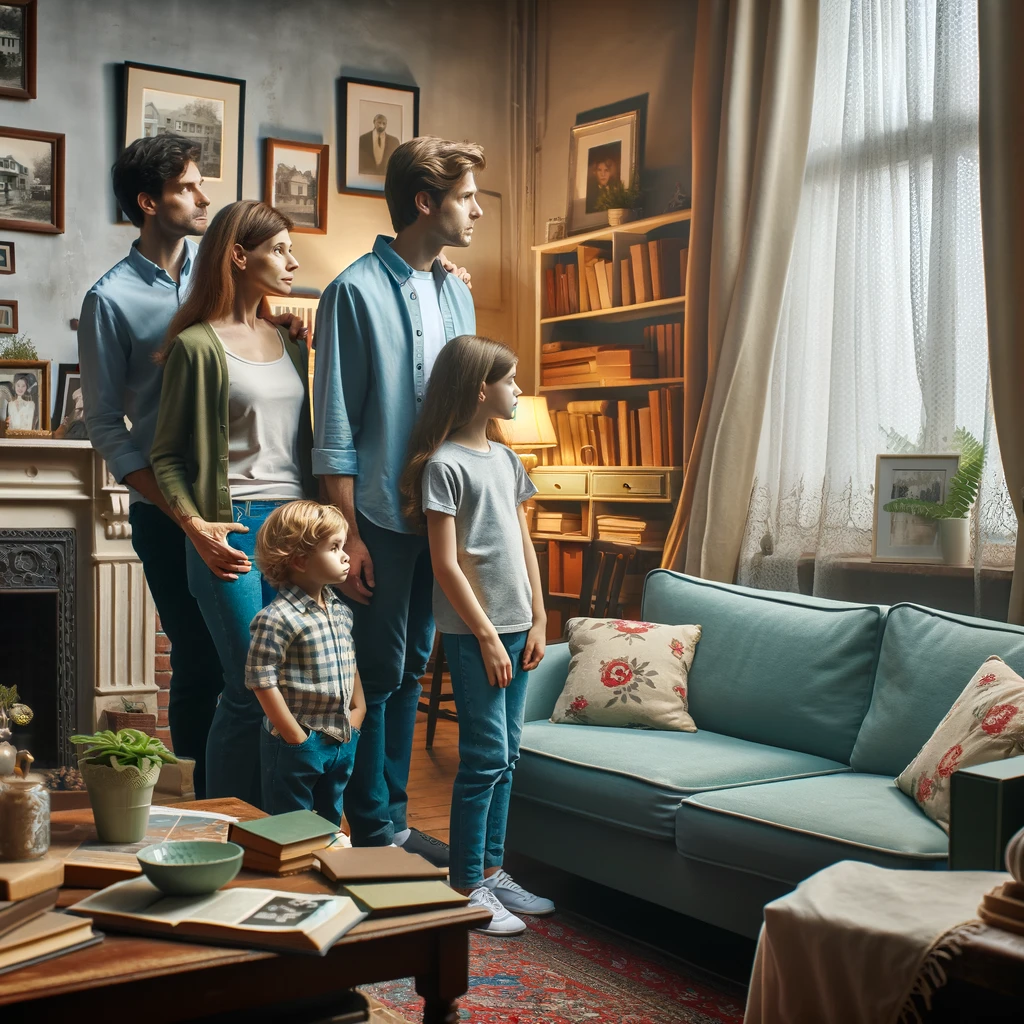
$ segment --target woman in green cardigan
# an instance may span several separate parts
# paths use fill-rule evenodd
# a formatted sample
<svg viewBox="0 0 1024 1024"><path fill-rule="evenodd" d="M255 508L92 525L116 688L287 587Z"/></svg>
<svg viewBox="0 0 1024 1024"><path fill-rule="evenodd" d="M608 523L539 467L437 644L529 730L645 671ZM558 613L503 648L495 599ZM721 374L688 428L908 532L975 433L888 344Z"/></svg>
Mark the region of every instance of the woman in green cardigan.
<svg viewBox="0 0 1024 1024"><path fill-rule="evenodd" d="M207 742L207 796L237 797L260 806L259 733L263 717L260 704L244 684L244 670L250 641L249 622L275 594L252 561L258 528L274 508L293 499L317 496L311 469L312 440L306 347L257 315L266 295L289 294L298 263L292 254L289 219L264 203L243 200L221 209L208 228L198 255L191 289L169 329L168 338L158 358L165 363L159 414L150 460L159 486L190 541L186 553L188 581L219 652L225 682Z"/></svg>

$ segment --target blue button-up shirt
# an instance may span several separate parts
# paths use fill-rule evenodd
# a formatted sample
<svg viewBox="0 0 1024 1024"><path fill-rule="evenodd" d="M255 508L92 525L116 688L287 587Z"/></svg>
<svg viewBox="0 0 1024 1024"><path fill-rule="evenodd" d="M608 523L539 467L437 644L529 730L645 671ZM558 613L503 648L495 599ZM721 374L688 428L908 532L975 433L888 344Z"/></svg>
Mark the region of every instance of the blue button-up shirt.
<svg viewBox="0 0 1024 1024"><path fill-rule="evenodd" d="M410 532L400 512L399 482L412 429L422 404L426 386L421 301L411 267L390 247L391 237L380 235L371 252L357 260L331 283L320 298L315 332L314 427L313 473L317 475L355 476L355 508L377 525L396 532ZM470 290L461 280L447 274L436 260L433 267L447 342L458 335L475 333L476 321Z"/></svg>
<svg viewBox="0 0 1024 1024"><path fill-rule="evenodd" d="M79 322L78 341L85 414L90 439L118 483L129 473L147 468L156 425L162 382L162 368L152 358L163 342L169 326L187 290L198 246L185 238L185 257L177 283L169 274L142 255L134 242L128 256L106 273L86 294ZM129 488L131 501L146 500ZM124 423L126 414L131 424L130 431Z"/></svg>

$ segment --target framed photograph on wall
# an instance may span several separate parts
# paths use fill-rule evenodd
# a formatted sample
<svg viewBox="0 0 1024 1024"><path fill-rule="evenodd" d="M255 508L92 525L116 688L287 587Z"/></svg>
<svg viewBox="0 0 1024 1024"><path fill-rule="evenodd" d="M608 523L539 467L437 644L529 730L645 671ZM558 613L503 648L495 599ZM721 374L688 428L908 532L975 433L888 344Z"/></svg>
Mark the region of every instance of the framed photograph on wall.
<svg viewBox="0 0 1024 1024"><path fill-rule="evenodd" d="M153 137L170 132L181 135L195 143L201 149L198 165L203 178L203 190L211 201L210 218L222 207L241 198L243 156L245 82L241 80L162 67L126 62L123 66L120 140L123 148L140 137Z"/></svg>
<svg viewBox="0 0 1024 1024"><path fill-rule="evenodd" d="M639 111L635 111L571 127L570 134L568 195L566 222L568 235L602 227L608 224L607 211L597 209L597 201L601 188L614 182L630 185L641 170L638 157Z"/></svg>
<svg viewBox="0 0 1024 1024"><path fill-rule="evenodd" d="M905 498L941 503L946 500L949 484L958 468L959 455L880 454L876 457L875 510L872 544L872 558L877 561L941 563L943 559L940 549L938 520L904 513L888 513L883 506L896 499Z"/></svg>
<svg viewBox="0 0 1024 1024"><path fill-rule="evenodd" d="M64 233L64 180L65 136L61 134L0 126L0 229L31 232Z"/></svg>
<svg viewBox="0 0 1024 1024"><path fill-rule="evenodd" d="M324 234L327 230L328 146L268 138L265 142L265 168L264 201L290 218L294 224L294 232Z"/></svg>
<svg viewBox="0 0 1024 1024"><path fill-rule="evenodd" d="M382 197L387 165L395 148L419 135L419 88L360 79L343 77L338 80L338 132L342 153L339 163L339 191L344 193Z"/></svg>
<svg viewBox="0 0 1024 1024"><path fill-rule="evenodd" d="M18 303L14 300L0 300L0 334L18 334Z"/></svg>
<svg viewBox="0 0 1024 1024"><path fill-rule="evenodd" d="M0 274L15 274L15 245L13 241L2 241L0 244Z"/></svg>
<svg viewBox="0 0 1024 1024"><path fill-rule="evenodd" d="M0 5L0 98L28 100L36 98L37 0L9 0Z"/></svg>
<svg viewBox="0 0 1024 1024"><path fill-rule="evenodd" d="M46 431L50 430L49 400L50 384L49 379L50 365L49 361L0 360L0 423L5 423L8 430L39 430Z"/></svg>

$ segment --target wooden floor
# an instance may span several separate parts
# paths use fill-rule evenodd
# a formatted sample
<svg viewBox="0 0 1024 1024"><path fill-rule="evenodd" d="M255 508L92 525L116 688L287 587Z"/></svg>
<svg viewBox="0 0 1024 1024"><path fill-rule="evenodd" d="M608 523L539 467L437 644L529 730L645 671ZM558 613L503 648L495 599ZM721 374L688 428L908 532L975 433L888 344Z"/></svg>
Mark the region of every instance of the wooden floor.
<svg viewBox="0 0 1024 1024"><path fill-rule="evenodd" d="M447 843L449 839L449 817L452 785L458 766L458 724L441 719L438 720L432 750L425 750L426 716L421 712L418 716L413 745L409 785L409 826L419 829Z"/></svg>

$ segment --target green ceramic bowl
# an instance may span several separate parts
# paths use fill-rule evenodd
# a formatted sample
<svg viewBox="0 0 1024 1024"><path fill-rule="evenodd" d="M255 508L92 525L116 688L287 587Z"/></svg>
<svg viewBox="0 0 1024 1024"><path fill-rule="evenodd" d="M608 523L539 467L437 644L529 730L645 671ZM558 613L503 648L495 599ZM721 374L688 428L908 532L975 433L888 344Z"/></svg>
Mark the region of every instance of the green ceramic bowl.
<svg viewBox="0 0 1024 1024"><path fill-rule="evenodd" d="M138 852L137 856L144 874L154 885L167 895L181 896L210 894L237 876L242 864L243 848L235 843L211 841L169 841L148 846Z"/></svg>

